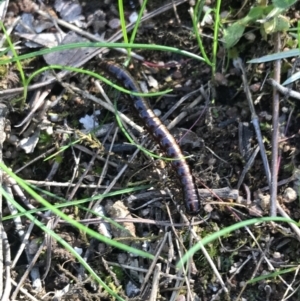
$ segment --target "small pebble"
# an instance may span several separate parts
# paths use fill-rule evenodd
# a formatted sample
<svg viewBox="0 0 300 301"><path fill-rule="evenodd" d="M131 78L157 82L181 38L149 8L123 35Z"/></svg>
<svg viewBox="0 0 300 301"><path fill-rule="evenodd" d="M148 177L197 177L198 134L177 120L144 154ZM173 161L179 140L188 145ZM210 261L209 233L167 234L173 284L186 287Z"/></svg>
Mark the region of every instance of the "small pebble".
<svg viewBox="0 0 300 301"><path fill-rule="evenodd" d="M119 28L121 24L120 25L120 20L116 18L112 19L111 19L108 24L111 29L115 29Z"/></svg>
<svg viewBox="0 0 300 301"><path fill-rule="evenodd" d="M59 115L54 113L52 113L51 115L50 113L50 118L51 122L55 122L59 121Z"/></svg>
<svg viewBox="0 0 300 301"><path fill-rule="evenodd" d="M281 253L277 252L274 252L273 257L274 259L278 259L281 258Z"/></svg>
<svg viewBox="0 0 300 301"><path fill-rule="evenodd" d="M138 17L137 11L136 13L134 10L134 12L130 14L129 19L130 23L135 23L137 21Z"/></svg>
<svg viewBox="0 0 300 301"><path fill-rule="evenodd" d="M173 79L177 80L175 79L181 79L182 77L182 73L178 70L176 71L172 74Z"/></svg>
<svg viewBox="0 0 300 301"><path fill-rule="evenodd" d="M285 189L284 194L284 201L288 203L295 201L297 198L297 194L295 190L293 188L289 187Z"/></svg>
<svg viewBox="0 0 300 301"><path fill-rule="evenodd" d="M246 33L244 35L246 39L252 42L256 39L256 35L254 33L250 32Z"/></svg>
<svg viewBox="0 0 300 301"><path fill-rule="evenodd" d="M159 117L161 116L161 111L158 109L154 109L153 111L156 116Z"/></svg>

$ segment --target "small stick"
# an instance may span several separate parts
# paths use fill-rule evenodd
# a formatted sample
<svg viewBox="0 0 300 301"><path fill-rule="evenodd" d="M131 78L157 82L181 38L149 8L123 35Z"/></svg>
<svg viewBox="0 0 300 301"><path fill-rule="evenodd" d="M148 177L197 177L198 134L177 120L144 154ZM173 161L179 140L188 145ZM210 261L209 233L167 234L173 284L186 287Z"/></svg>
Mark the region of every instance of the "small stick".
<svg viewBox="0 0 300 301"><path fill-rule="evenodd" d="M234 60L234 64L236 68L239 68L242 72L242 76L244 89L248 102L249 107L251 112L251 120L253 124L256 134L257 137L261 155L265 171L269 187L270 189L271 185L271 177L269 165L266 154L265 147L263 142L261 133L257 114L256 114L251 94L247 80L246 73L244 67L240 58L238 58Z"/></svg>
<svg viewBox="0 0 300 301"><path fill-rule="evenodd" d="M273 131L272 136L272 156L271 167L272 171L271 176L271 184L270 191L271 189L270 197L271 195L270 204L270 216L276 216L277 211L276 207L277 201L277 193L278 171L278 151L279 129L279 94L277 90L273 87L273 110L272 127ZM279 59L274 62L274 79L276 82L280 82L281 60ZM279 52L281 47L280 34L278 31L275 35L275 52Z"/></svg>
<svg viewBox="0 0 300 301"><path fill-rule="evenodd" d="M285 87L281 85L273 79L269 79L268 78L267 83L271 85L277 90L285 96L288 96L300 100L300 93Z"/></svg>

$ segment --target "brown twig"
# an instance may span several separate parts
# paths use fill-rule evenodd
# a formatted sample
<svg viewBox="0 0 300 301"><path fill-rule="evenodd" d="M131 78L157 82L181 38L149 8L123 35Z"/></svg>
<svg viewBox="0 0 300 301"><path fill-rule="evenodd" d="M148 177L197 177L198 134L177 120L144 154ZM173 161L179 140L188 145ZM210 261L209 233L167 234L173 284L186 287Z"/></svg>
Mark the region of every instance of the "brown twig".
<svg viewBox="0 0 300 301"><path fill-rule="evenodd" d="M267 158L265 147L263 141L260 127L258 117L255 110L253 101L251 93L247 79L246 72L241 59L237 57L234 61L234 63L235 67L241 70L244 89L247 99L249 107L251 114L251 120L254 127L258 142L262 159L265 172L269 187L271 187L271 176L268 159Z"/></svg>
<svg viewBox="0 0 300 301"><path fill-rule="evenodd" d="M271 184L270 191L271 195L270 206L270 216L276 216L277 211L276 207L277 201L277 194L278 160L278 150L279 128L279 94L277 89L273 88L273 116L272 121L273 119L272 126L273 130L272 137L272 151L271 174ZM274 79L276 82L280 82L281 60L276 60L274 64ZM281 47L280 33L276 33L274 37L275 39L275 52L279 52Z"/></svg>
<svg viewBox="0 0 300 301"><path fill-rule="evenodd" d="M281 85L276 81L273 79L269 79L268 78L267 83L273 86L274 88L275 89L281 93L285 96L288 95L290 97L294 98L298 100L300 100L300 93L296 91L292 90Z"/></svg>

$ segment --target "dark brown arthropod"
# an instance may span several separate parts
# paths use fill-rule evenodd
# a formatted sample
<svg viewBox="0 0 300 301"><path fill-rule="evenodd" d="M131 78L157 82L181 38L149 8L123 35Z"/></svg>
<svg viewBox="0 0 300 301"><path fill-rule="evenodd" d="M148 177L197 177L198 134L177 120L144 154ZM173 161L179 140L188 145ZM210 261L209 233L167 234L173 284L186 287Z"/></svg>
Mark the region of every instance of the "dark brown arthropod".
<svg viewBox="0 0 300 301"><path fill-rule="evenodd" d="M188 165L180 148L174 138L166 127L154 113L149 106L147 101L142 97L133 95L129 95L133 101L133 105L144 123L145 127L149 133L161 147L168 157L173 158L179 158L176 160L172 160L171 163L178 176L179 179L182 185L182 189L184 196L184 200L186 209L189 214L194 215L198 213L200 209L200 201L197 188L196 188L193 177L191 173ZM130 74L121 67L113 63L103 63L103 65L107 71L111 74L127 89L133 92L141 92L137 84Z"/></svg>

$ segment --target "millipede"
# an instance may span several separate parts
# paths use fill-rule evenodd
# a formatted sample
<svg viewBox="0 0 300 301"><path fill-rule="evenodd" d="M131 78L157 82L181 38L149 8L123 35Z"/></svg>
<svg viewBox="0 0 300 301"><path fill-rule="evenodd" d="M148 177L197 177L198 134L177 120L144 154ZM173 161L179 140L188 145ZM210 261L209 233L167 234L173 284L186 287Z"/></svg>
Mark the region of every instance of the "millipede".
<svg viewBox="0 0 300 301"><path fill-rule="evenodd" d="M133 105L144 124L145 127L148 132L159 145L168 157L172 158L171 164L181 182L185 206L187 211L191 215L195 215L199 213L200 209L200 198L189 167L179 146L176 141L167 128L154 113L146 100L142 97L130 94L130 98L132 99ZM138 85L130 74L120 66L110 62L100 64L111 74L127 89L133 92L140 92Z"/></svg>

